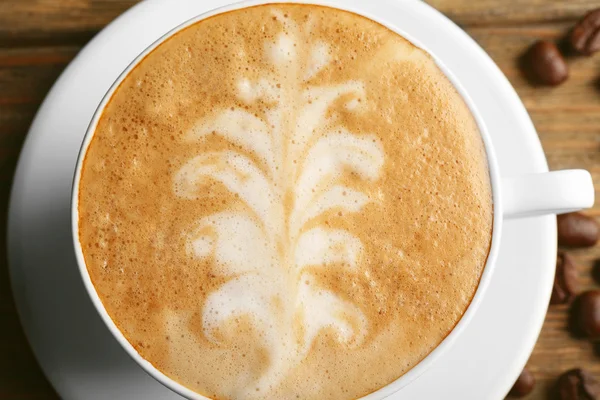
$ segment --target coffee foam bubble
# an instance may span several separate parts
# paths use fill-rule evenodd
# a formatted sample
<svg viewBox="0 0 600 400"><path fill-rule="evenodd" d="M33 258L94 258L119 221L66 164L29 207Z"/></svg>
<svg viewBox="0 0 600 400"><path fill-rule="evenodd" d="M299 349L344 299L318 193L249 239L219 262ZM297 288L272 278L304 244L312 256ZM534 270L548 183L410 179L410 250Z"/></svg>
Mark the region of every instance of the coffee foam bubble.
<svg viewBox="0 0 600 400"><path fill-rule="evenodd" d="M113 320L140 354L168 376L205 395L215 398L355 398L376 390L400 376L430 352L452 329L472 299L489 249L492 207L485 155L477 127L462 99L428 56L382 26L350 13L318 6L274 5L249 8L213 17L181 31L147 56L126 78L105 109L84 162L80 193L80 239L92 281Z"/></svg>

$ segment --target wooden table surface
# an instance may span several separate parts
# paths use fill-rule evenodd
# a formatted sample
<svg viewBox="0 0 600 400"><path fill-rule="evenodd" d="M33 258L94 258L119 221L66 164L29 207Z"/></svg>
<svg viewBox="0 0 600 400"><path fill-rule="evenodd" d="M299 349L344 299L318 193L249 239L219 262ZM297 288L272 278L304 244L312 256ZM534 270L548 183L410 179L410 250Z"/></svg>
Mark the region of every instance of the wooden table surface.
<svg viewBox="0 0 600 400"><path fill-rule="evenodd" d="M10 289L6 258L5 239L6 209L11 181L22 144L34 114L53 82L86 42L105 25L137 1L131 0L0 0L0 209L0 309L0 399L57 399L56 395L44 377L29 348L18 320ZM522 77L516 60L535 39L560 39L587 10L600 6L600 0L428 0L431 4L446 14L477 40L496 62L514 85L530 113L536 126L552 169L571 168L585 168L592 173L596 185L600 189L600 57L570 59L571 78L559 88L533 88ZM539 340L528 364L539 382L530 399L546 399L549 386L561 371L577 366L588 368L600 378L600 357L594 354L591 343L571 339L566 330L567 306L551 306ZM589 273L592 263L600 257L600 247L572 252L578 265L581 288L595 287ZM600 219L600 205L588 213Z"/></svg>

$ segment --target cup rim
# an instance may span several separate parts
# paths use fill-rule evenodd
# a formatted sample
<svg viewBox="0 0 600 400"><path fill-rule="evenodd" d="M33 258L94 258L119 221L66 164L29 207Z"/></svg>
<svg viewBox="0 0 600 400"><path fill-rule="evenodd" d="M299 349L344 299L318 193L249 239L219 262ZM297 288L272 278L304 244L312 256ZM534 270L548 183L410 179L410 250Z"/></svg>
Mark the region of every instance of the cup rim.
<svg viewBox="0 0 600 400"><path fill-rule="evenodd" d="M163 43L177 33L205 19L221 14L245 8L271 4L302 4L328 7L353 13L371 20L391 30L431 56L437 66L452 84L469 109L479 129L486 153L492 192L493 211L492 232L488 256L476 290L466 310L451 331L434 349L403 375L383 387L360 398L364 400L374 400L383 399L390 395L399 391L420 376L451 347L470 322L484 296L492 276L499 248L503 221L503 213L500 176L498 163L488 130L480 113L465 88L440 58L417 39L383 17L363 11L358 7L348 5L349 0L241 0L218 7L197 15L176 26L156 40L135 57L113 82L97 107L85 133L78 155L72 184L71 201L71 231L78 268L87 292L96 310L113 336L130 357L151 376L166 387L186 398L197 400L211 400L188 388L166 375L139 354L116 325L105 308L92 282L85 261L79 238L79 186L82 169L88 149L105 108L120 85L134 68ZM403 4L410 8L409 2Z"/></svg>

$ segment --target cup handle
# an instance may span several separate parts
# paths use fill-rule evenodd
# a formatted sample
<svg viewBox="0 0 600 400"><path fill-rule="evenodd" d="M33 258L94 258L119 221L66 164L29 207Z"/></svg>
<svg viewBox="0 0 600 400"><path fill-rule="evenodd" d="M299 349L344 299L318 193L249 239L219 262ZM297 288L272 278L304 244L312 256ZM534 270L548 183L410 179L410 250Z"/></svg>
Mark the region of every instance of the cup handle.
<svg viewBox="0 0 600 400"><path fill-rule="evenodd" d="M594 203L595 190L590 173L584 170L563 170L553 172L529 174L513 177L502 178L502 185L504 218L510 219L551 214L561 214L592 207Z"/></svg>

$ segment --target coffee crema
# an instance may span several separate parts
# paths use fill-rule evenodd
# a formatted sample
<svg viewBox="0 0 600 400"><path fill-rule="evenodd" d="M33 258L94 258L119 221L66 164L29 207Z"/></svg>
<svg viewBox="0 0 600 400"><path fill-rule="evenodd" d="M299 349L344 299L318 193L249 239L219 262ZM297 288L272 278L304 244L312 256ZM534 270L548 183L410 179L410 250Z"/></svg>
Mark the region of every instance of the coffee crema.
<svg viewBox="0 0 600 400"><path fill-rule="evenodd" d="M493 207L485 152L476 123L464 101L430 56L384 26L353 13L314 5L276 4L247 8L210 17L181 30L154 49L124 79L104 109L84 159L79 189L79 238L90 277L110 317L139 354L167 376L198 393L214 399L352 399L366 395L394 381L423 359L450 333L468 307L478 285L490 249Z"/></svg>

